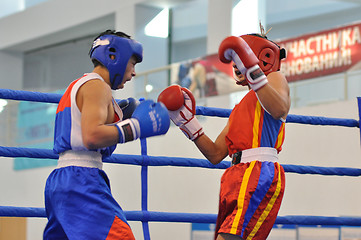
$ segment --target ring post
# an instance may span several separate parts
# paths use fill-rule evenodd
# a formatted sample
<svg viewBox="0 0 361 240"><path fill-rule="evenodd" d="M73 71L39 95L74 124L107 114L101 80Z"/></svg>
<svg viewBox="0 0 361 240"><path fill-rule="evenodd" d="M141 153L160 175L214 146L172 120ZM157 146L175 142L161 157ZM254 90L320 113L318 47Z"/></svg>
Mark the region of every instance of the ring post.
<svg viewBox="0 0 361 240"><path fill-rule="evenodd" d="M143 232L144 240L150 240L149 223L148 201L148 172L149 158L147 154L147 145L146 138L142 139L140 139L141 145L141 152L143 160L142 162L141 173L141 203L142 211L144 219L142 220Z"/></svg>

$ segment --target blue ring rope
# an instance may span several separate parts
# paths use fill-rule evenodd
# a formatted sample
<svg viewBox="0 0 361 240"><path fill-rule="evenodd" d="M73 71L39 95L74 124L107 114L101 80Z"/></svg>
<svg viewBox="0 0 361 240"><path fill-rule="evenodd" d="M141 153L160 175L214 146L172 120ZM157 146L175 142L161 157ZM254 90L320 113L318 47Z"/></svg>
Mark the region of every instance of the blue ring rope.
<svg viewBox="0 0 361 240"><path fill-rule="evenodd" d="M317 116L309 116L289 114L287 117L286 122L289 123L295 123L313 125L324 125L335 126L354 127L358 127L358 129L360 125L358 121L354 119L338 118L333 118ZM230 109L226 109L210 107L197 106L196 110L196 114L199 115L217 117L229 117L230 114L232 110Z"/></svg>
<svg viewBox="0 0 361 240"><path fill-rule="evenodd" d="M227 169L231 165L230 161L223 161L216 165L211 164L208 160L204 159L188 158L174 157L134 155L115 154L103 160L103 162L107 163L147 166L163 166L186 167L195 167L215 169ZM341 167L330 167L308 166L298 165L282 164L285 172L303 174L312 174L340 176L347 176L356 177L361 176L361 169ZM58 155L53 153L53 151L48 149L30 148L6 147L0 146L0 157L21 157L45 159L58 159ZM147 181L147 178L142 179Z"/></svg>
<svg viewBox="0 0 361 240"><path fill-rule="evenodd" d="M216 223L217 214L191 213L160 212L150 211L145 212L143 211L124 211L126 218L130 221L172 222L195 223ZM275 224L312 226L316 225L341 226L361 226L361 217L335 217L313 216L292 215L290 216L278 216ZM0 217L22 217L45 218L46 216L45 208L15 207L11 206L0 206Z"/></svg>
<svg viewBox="0 0 361 240"><path fill-rule="evenodd" d="M51 93L47 93L28 91L18 90L4 89L0 89L0 98L5 99L11 100L26 101L40 102L51 103L59 103L60 100L62 96L62 94Z"/></svg>
<svg viewBox="0 0 361 240"><path fill-rule="evenodd" d="M116 154L104 160L104 162L126 164L138 165L142 166L141 177L142 187L142 211L125 211L125 215L129 221L141 221L143 226L143 234L145 240L150 240L149 227L149 221L174 222L215 223L217 214L154 212L148 211L148 166L177 166L225 169L230 166L230 161L224 161L217 165L213 165L204 159L157 157L147 156L147 150L146 139L141 139L141 156ZM361 218L331 217L305 216L278 216L275 224L312 225L316 225L361 226ZM314 174L344 176L361 176L361 169L347 168L330 168L310 166L288 165L282 165L286 172L302 174ZM286 122L316 125L328 125L335 126L356 127L360 128L360 120L350 119L331 118L311 116L294 115L290 114L287 118ZM0 98L13 100L58 103L62 95L60 94L33 92L17 90L0 89ZM6 147L0 146L0 156L11 157L24 157L48 159L56 159L59 157L51 151L53 150L41 149ZM32 208L0 206L0 216L37 217L46 217L45 208ZM225 109L197 106L197 114L206 116L229 117L231 110ZM361 120L361 98L357 98L359 109L359 117Z"/></svg>
<svg viewBox="0 0 361 240"><path fill-rule="evenodd" d="M16 90L4 89L0 89L0 98L14 100L24 101L22 100L40 102L55 103L59 102L62 95L63 94L49 93L34 92L28 91ZM306 116L289 114L286 120L287 122L292 123L319 125L343 126L348 127L360 127L359 121L354 119L333 118L329 118L316 116ZM197 115L211 116L222 117L229 117L232 109L226 109L210 107L197 106L196 111ZM358 98L359 104L360 107L360 103L360 98Z"/></svg>

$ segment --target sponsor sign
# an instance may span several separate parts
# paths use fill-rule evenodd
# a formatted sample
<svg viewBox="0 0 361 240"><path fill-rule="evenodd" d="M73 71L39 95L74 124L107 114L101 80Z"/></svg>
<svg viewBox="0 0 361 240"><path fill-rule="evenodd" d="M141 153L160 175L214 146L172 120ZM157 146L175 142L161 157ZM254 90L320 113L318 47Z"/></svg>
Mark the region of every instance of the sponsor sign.
<svg viewBox="0 0 361 240"><path fill-rule="evenodd" d="M360 32L361 22L352 24L325 31L309 34L294 38L284 40L276 42L281 46L286 49L287 53L286 59L282 60L281 70L289 82L318 77L361 68L361 37Z"/></svg>

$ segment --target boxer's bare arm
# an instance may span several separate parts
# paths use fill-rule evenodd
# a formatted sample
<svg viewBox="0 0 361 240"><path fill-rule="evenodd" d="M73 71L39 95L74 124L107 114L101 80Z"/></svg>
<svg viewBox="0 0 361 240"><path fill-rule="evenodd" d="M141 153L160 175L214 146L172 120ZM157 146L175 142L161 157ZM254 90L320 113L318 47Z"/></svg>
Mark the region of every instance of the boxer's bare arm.
<svg viewBox="0 0 361 240"><path fill-rule="evenodd" d="M104 82L100 80L91 80L83 85L79 90L77 94L77 104L81 112L81 122L83 145L89 149L97 149L117 144L119 138L117 129L113 126L109 126L105 124L111 123L114 118L114 112L112 104L112 97L110 87Z"/></svg>
<svg viewBox="0 0 361 240"><path fill-rule="evenodd" d="M273 72L267 75L268 83L263 87L257 91L258 97L262 104L265 108L275 119L286 118L290 108L290 100L289 87L286 78L279 72Z"/></svg>
<svg viewBox="0 0 361 240"><path fill-rule="evenodd" d="M226 144L225 137L228 132L229 126L228 122L226 126L227 127L225 127L214 142L205 134L196 139L194 142L198 148L207 159L213 164L217 164L221 162L228 154L228 148Z"/></svg>

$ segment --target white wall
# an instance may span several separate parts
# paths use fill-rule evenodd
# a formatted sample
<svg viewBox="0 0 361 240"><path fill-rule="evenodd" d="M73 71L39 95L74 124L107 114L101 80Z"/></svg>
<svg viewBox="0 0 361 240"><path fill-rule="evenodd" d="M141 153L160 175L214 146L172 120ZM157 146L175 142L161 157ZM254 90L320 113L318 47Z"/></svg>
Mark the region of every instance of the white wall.
<svg viewBox="0 0 361 240"><path fill-rule="evenodd" d="M3 51L0 51L0 71L1 75L0 86L2 88L15 89L19 90L22 89L23 85L22 81L23 77L23 54L21 53L15 53Z"/></svg>
<svg viewBox="0 0 361 240"><path fill-rule="evenodd" d="M49 43L53 44L95 33L93 28L98 28L93 20L115 13L117 9L126 8L139 2L141 0L124 1L108 0L106 4L99 4L99 2L94 0L79 0L75 1L69 0L53 0L42 3L18 13L2 18L0 22L0 30L3 37L0 42L0 49L6 49L16 51L23 51L37 48ZM81 25L89 22L93 23L88 28ZM96 34L99 29L95 29ZM83 26L78 28L75 26Z"/></svg>

